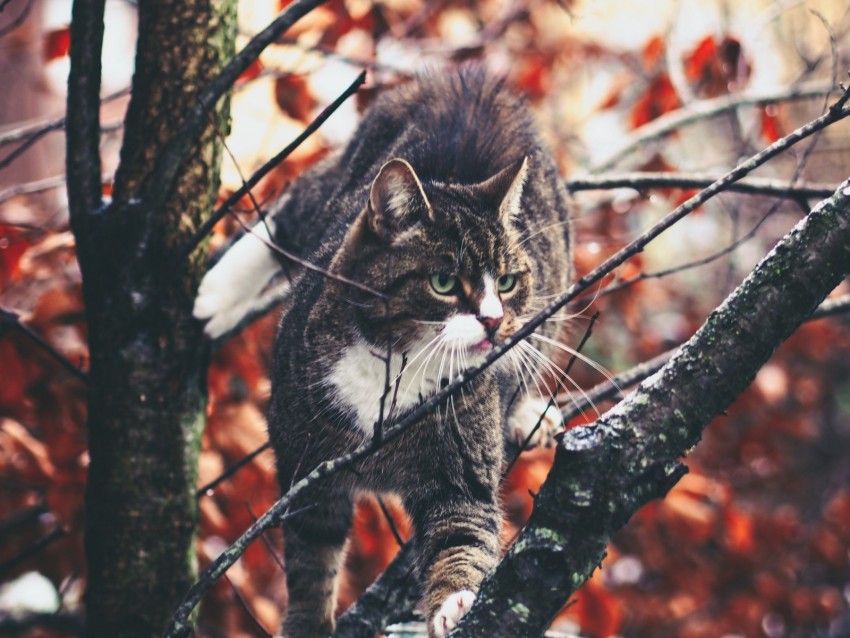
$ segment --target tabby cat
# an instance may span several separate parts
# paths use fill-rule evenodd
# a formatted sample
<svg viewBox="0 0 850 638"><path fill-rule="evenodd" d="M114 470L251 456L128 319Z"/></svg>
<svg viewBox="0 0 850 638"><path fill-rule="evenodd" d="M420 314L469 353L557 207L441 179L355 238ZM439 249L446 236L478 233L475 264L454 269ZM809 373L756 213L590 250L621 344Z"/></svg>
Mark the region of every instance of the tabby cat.
<svg viewBox="0 0 850 638"><path fill-rule="evenodd" d="M339 278L287 265L290 289L275 346L268 422L282 491L321 462L352 450L371 436L383 414L403 415L464 369L478 364L568 283L572 270L566 194L554 163L544 149L522 101L480 70L468 68L441 75L425 75L377 99L347 147L298 179L259 233ZM334 476L290 507L297 513L283 523L289 603L282 634L288 638L325 638L334 630L335 582L351 522L353 502L361 491L399 493L413 522L416 562L431 637L444 637L470 607L482 579L496 563L500 548L499 478L503 465L503 438L523 437L548 405L533 389L533 366L552 367L546 356L551 340L545 329L538 337L542 352L523 342L442 406L352 470ZM250 234L235 244L203 282L195 310L212 336L225 332L280 265ZM558 411L548 410L540 443L560 426ZM393 392L382 399L388 380ZM340 278L364 284L356 288Z"/></svg>

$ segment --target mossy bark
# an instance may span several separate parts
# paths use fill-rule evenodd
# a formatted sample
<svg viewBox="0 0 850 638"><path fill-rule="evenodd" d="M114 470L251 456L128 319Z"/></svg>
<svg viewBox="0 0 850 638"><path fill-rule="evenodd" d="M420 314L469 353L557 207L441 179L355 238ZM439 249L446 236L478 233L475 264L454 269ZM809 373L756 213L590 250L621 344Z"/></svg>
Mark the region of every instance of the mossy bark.
<svg viewBox="0 0 850 638"><path fill-rule="evenodd" d="M139 36L132 98L126 119L125 136L111 203L101 203L88 183L84 192L69 178L72 222L82 272L89 336L90 359L88 421L90 464L86 498L87 636L147 638L160 635L179 600L196 576L194 544L197 521L196 488L197 459L206 403L206 347L190 309L206 256L198 250L191 260L180 259L181 249L212 208L218 188L221 146L217 131L227 133L229 119L228 98L209 116L210 122L183 162L174 184L156 184L150 178L154 162L197 101L198 94L233 56L236 24L236 0L162 0L139 3ZM73 134L69 135L69 177L80 171L70 163L90 161L97 155ZM72 73L68 115L79 114ZM150 197L167 189L167 197Z"/></svg>

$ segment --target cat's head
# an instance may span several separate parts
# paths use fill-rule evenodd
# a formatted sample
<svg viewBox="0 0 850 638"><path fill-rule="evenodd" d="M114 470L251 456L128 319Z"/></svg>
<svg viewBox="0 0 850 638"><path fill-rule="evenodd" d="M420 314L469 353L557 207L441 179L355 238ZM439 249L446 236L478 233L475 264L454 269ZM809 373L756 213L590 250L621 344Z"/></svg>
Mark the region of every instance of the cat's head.
<svg viewBox="0 0 850 638"><path fill-rule="evenodd" d="M349 291L341 293L350 298L360 333L379 350L391 340L394 352L414 355L424 348L441 349L461 367L478 364L489 351L514 333L521 325L520 317L528 314L534 287L532 263L518 220L521 215L524 185L529 171L527 159L514 163L481 183L460 185L420 181L412 165L397 157L385 163L371 184L368 204L358 217L335 260L335 270L386 295L387 301Z"/></svg>

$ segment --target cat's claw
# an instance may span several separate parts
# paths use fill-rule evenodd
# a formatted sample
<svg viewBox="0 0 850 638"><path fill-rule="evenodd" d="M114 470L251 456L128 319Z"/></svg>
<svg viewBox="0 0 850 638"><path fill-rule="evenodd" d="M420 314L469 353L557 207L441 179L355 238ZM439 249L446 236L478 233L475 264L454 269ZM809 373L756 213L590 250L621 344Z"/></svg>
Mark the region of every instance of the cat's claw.
<svg viewBox="0 0 850 638"><path fill-rule="evenodd" d="M563 419L559 408L547 399L526 395L513 410L507 420L508 434L510 440L520 445L525 444L526 448L539 447L552 447L555 443L555 435L563 431L564 427ZM535 431L534 428L540 423Z"/></svg>
<svg viewBox="0 0 850 638"><path fill-rule="evenodd" d="M444 638L457 624L461 617L469 611L476 596L474 592L467 590L463 590L454 593L447 597L436 614L433 621L434 632L437 638Z"/></svg>

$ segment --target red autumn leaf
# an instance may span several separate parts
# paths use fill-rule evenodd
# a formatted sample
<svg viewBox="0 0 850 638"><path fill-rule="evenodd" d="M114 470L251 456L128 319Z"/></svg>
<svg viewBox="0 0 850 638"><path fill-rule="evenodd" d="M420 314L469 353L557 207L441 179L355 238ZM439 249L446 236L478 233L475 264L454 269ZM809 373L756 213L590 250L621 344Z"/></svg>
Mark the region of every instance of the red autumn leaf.
<svg viewBox="0 0 850 638"><path fill-rule="evenodd" d="M539 99L546 95L549 84L549 80L550 66L542 55L528 55L517 64L518 69L515 82L519 91L529 96L533 99Z"/></svg>
<svg viewBox="0 0 850 638"><path fill-rule="evenodd" d="M310 114L316 103L309 90L306 79L300 75L288 75L275 80L275 98L282 111L292 118L301 121L306 121L310 118Z"/></svg>
<svg viewBox="0 0 850 638"><path fill-rule="evenodd" d="M680 107L680 100L667 74L660 74L647 88L643 94L638 100L629 118L631 128L637 128L655 119L665 113Z"/></svg>
<svg viewBox="0 0 850 638"><path fill-rule="evenodd" d="M687 77L691 80L695 82L699 81L707 71L705 70L715 61L718 52L718 48L713 36L708 36L701 40L694 50L685 61L685 72Z"/></svg>
<svg viewBox="0 0 850 638"><path fill-rule="evenodd" d="M653 36L644 46L642 52L642 58L645 69L653 69L663 58L665 50L664 39L660 36Z"/></svg>
<svg viewBox="0 0 850 638"><path fill-rule="evenodd" d="M740 42L736 39L727 36L718 44L712 36L708 36L699 43L695 49L685 60L685 74L695 87L697 93L705 97L714 97L728 93L744 83L749 76L750 68L743 56Z"/></svg>
<svg viewBox="0 0 850 638"><path fill-rule="evenodd" d="M724 538L725 544L733 553L744 555L749 554L753 549L755 544L754 531L754 523L751 517L735 508L730 507L725 509L723 513L724 529Z"/></svg>
<svg viewBox="0 0 850 638"><path fill-rule="evenodd" d="M582 635L598 638L604 638L617 635L620 630L624 614L620 601L616 598L601 583L602 579L601 572L597 570L594 574L578 591L575 596L575 605L568 609L569 615L578 619Z"/></svg>
<svg viewBox="0 0 850 638"><path fill-rule="evenodd" d="M769 143L773 143L783 136L777 114L777 108L773 105L769 105L761 108L761 130L764 137Z"/></svg>
<svg viewBox="0 0 850 638"><path fill-rule="evenodd" d="M12 226L0 224L0 284L4 287L8 282L16 280L19 274L19 262L21 257L31 245L27 239L24 231L19 228Z"/></svg>
<svg viewBox="0 0 850 638"><path fill-rule="evenodd" d="M70 27L53 30L47 33L44 38L44 56L46 61L50 61L68 55L70 48Z"/></svg>

